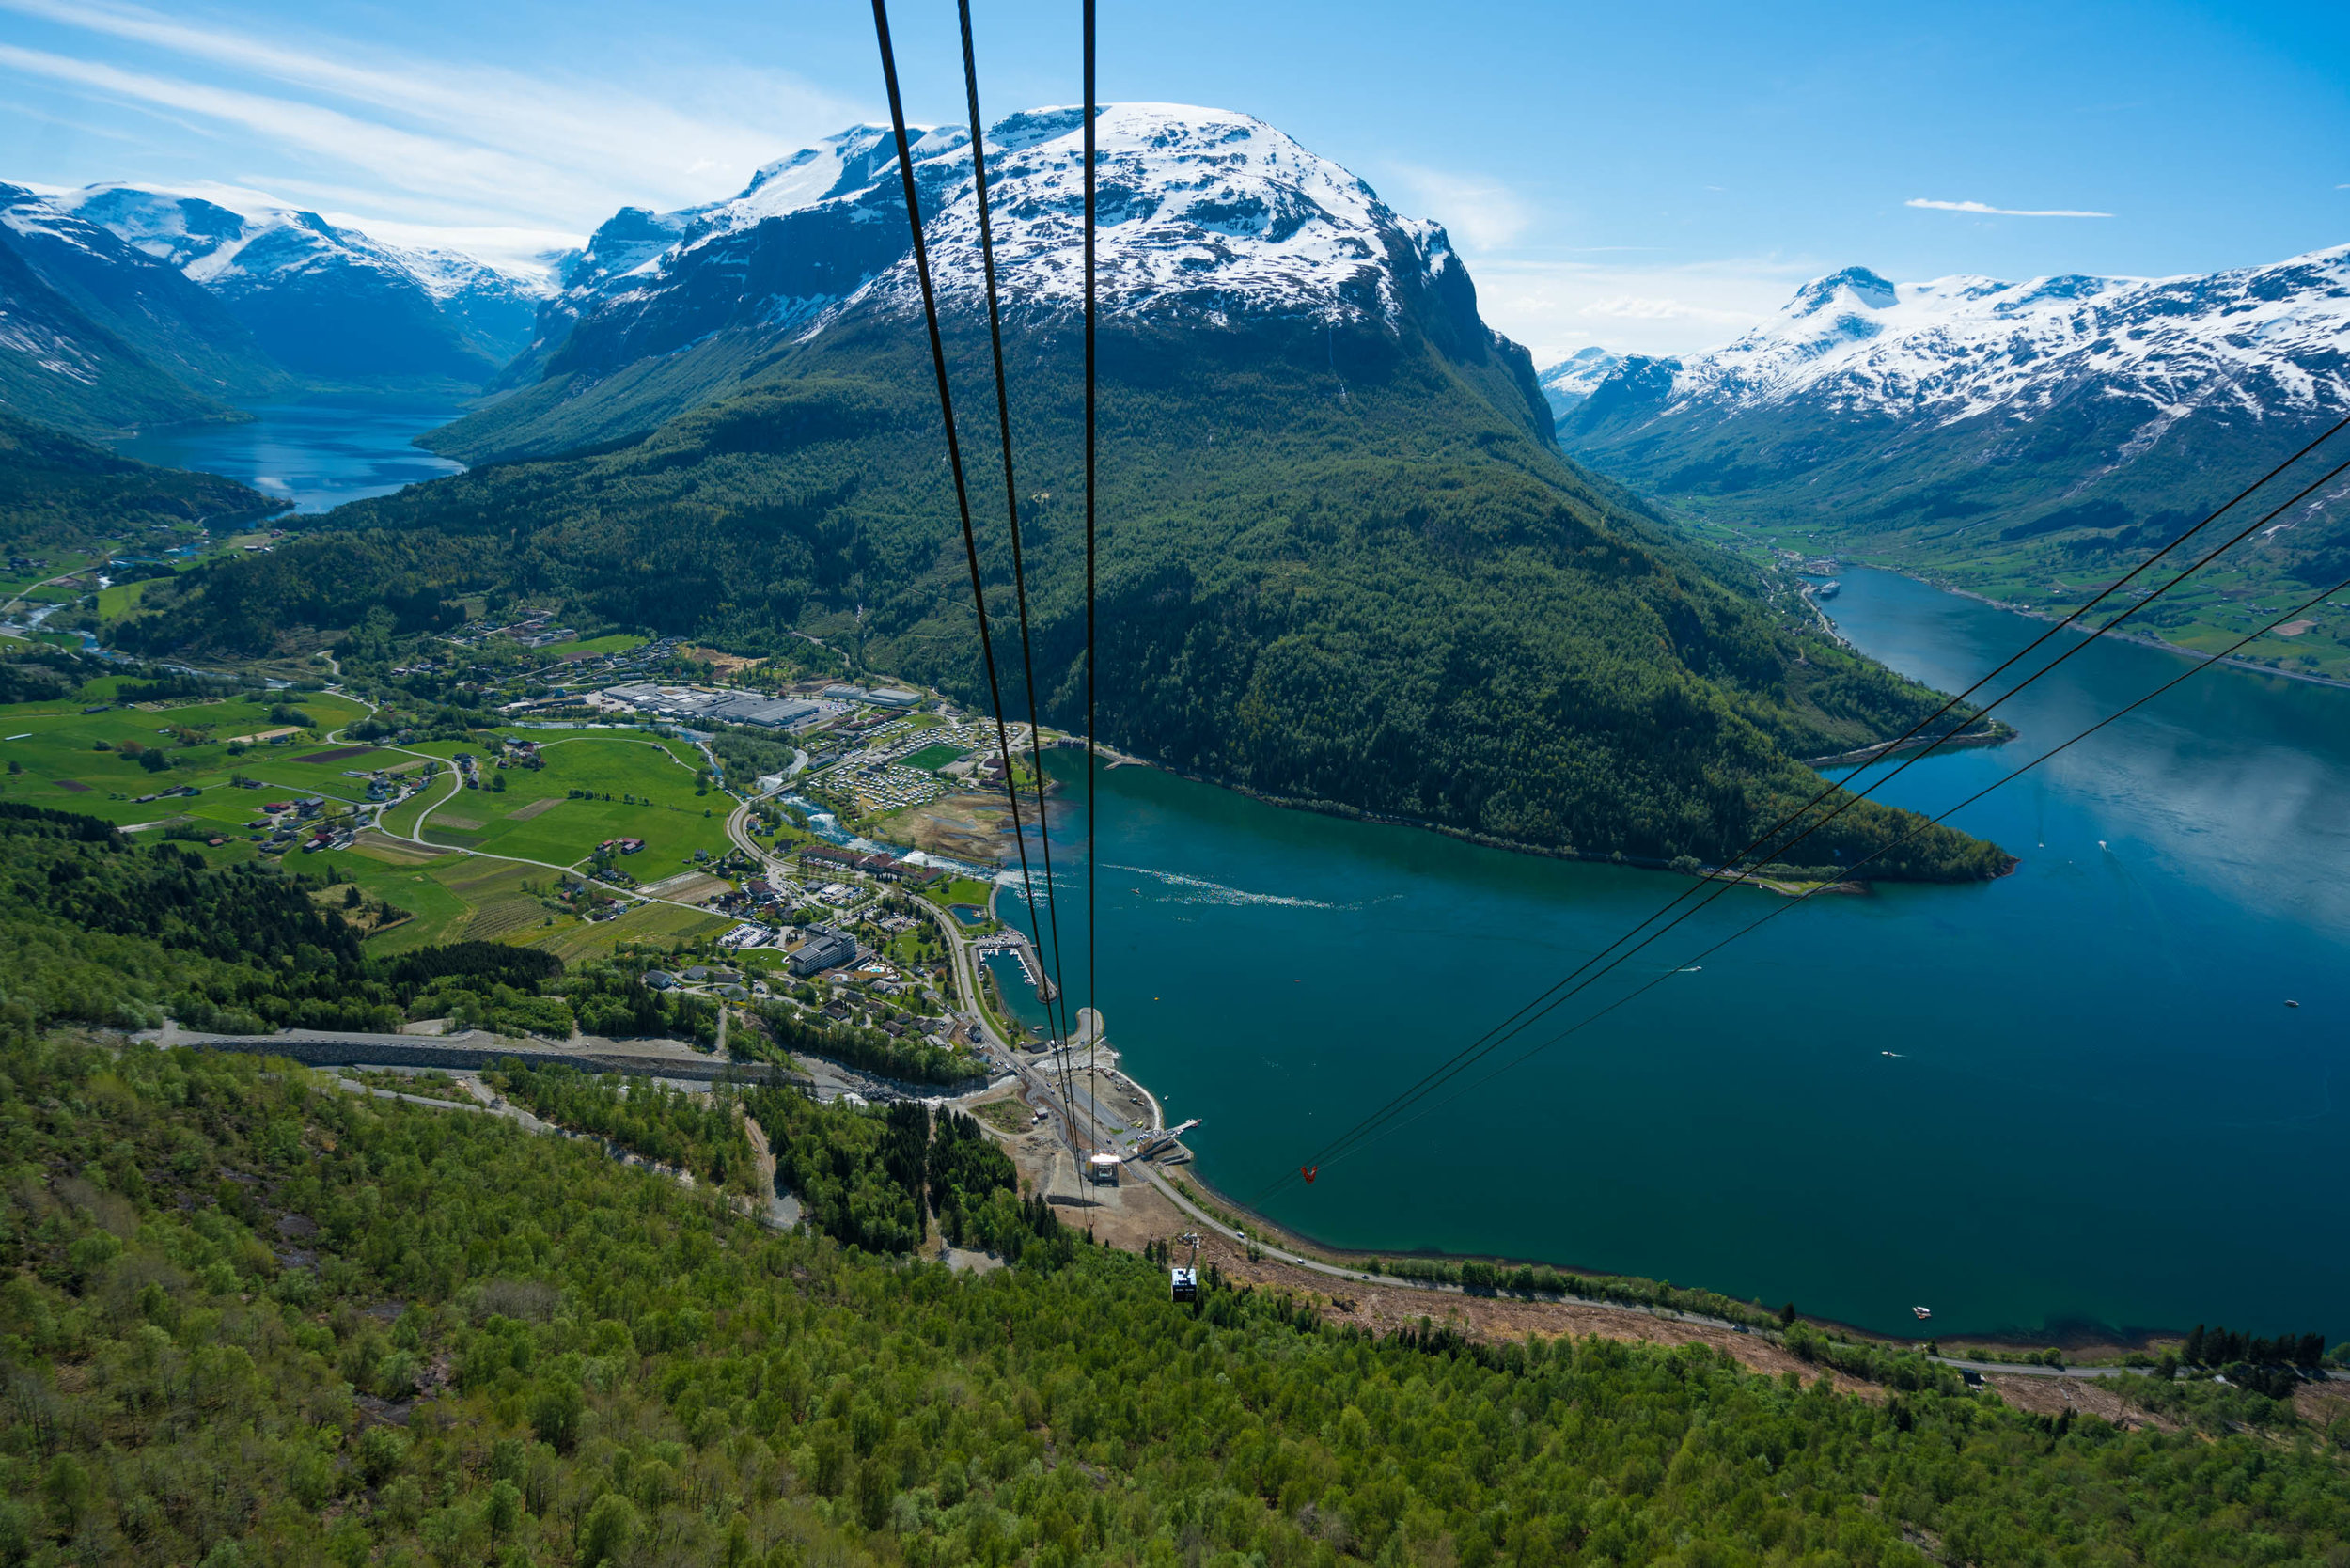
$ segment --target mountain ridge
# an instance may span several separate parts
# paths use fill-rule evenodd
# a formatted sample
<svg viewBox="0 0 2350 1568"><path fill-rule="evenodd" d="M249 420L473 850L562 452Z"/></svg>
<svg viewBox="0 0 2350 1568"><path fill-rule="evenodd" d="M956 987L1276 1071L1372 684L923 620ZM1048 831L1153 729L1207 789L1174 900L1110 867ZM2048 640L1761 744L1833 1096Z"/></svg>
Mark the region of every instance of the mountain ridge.
<svg viewBox="0 0 2350 1568"><path fill-rule="evenodd" d="M781 353L854 321L919 314L893 139L885 128L865 124L764 165L737 197L665 213L627 208L601 227L540 316L535 341L500 380L520 394L435 434L432 447L471 463L531 455L631 436L754 379ZM1319 323L1332 338L1347 326L1393 330L1406 292L1430 296L1424 325L1453 336L1455 353L1506 361L1528 424L1548 439L1548 416L1527 353L1476 317L1473 287L1440 225L1399 216L1364 181L1252 116L1181 104L1104 104L1097 120L1101 317L1104 324L1182 321L1213 330L1283 319ZM1049 106L1009 114L989 130L990 195L999 280L1008 322L1039 331L1073 318L1080 298L1080 110ZM935 285L948 313L980 313L977 215L966 132L925 127L912 143Z"/></svg>
<svg viewBox="0 0 2350 1568"><path fill-rule="evenodd" d="M538 302L553 286L453 251L388 245L300 208L262 202L236 211L208 197L123 182L60 191L0 184L0 394L16 412L96 437L144 425L241 418L234 406L324 387L489 382L527 342Z"/></svg>
<svg viewBox="0 0 2350 1568"><path fill-rule="evenodd" d="M1813 550L1901 568L2031 609L2063 609L2172 537L2350 411L2350 246L2334 246L2263 266L2151 280L2060 274L2014 283L1966 275L1899 285L1851 267L1805 284L1775 318L1719 350L1681 359L1627 357L1559 423L1562 450L1700 520L1796 534ZM2233 550L2227 561L2136 621L2180 646L2211 651L2257 627L2259 604L2280 594L2304 594L2350 572L2350 498L2336 491ZM2350 630L2323 619L2247 650L2251 657L2305 673L2350 674Z"/></svg>

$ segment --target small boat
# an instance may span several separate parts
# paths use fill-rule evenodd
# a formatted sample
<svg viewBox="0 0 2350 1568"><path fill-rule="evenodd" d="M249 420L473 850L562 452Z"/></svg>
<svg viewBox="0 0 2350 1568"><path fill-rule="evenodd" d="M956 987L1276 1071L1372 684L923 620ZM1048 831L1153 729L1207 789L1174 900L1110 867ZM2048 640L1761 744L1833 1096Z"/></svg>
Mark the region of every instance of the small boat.
<svg viewBox="0 0 2350 1568"><path fill-rule="evenodd" d="M2298 1001L2294 999L2286 999L2284 1005L2290 1009L2297 1009L2300 1005Z"/></svg>
<svg viewBox="0 0 2350 1568"><path fill-rule="evenodd" d="M1920 1321L1930 1320L1932 1314L1930 1309L1922 1306L1913 1306L1912 1310L1914 1315Z"/></svg>
<svg viewBox="0 0 2350 1568"><path fill-rule="evenodd" d="M1899 1059L1902 1058L1902 1054L1888 1049L1880 1051L1881 1056L1886 1058Z"/></svg>

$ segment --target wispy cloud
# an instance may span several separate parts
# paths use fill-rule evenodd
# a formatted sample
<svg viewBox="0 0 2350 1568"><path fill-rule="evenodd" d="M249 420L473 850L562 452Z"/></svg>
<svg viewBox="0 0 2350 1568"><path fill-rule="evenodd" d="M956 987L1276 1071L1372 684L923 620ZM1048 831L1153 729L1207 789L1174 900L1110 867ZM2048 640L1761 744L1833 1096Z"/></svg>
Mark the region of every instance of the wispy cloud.
<svg viewBox="0 0 2350 1568"><path fill-rule="evenodd" d="M1405 164L1390 165L1386 183L1401 188L1406 207L1444 224L1456 242L1473 250L1507 246L1526 231L1533 218L1528 203L1508 188L1488 179Z"/></svg>
<svg viewBox="0 0 2350 1568"><path fill-rule="evenodd" d="M1950 201L1919 197L1906 200L1905 205L1911 208L1978 214L2043 218L2109 218L2115 215L2111 212L2079 210L2022 210L2000 208L1976 201Z"/></svg>
<svg viewBox="0 0 2350 1568"><path fill-rule="evenodd" d="M1816 259L1764 257L1649 265L1556 259L1472 259L1481 314L1500 331L1527 345L1540 366L1546 366L1594 344L1615 352L1677 356L1724 344L1778 309L1799 284L1821 270Z"/></svg>
<svg viewBox="0 0 2350 1568"><path fill-rule="evenodd" d="M91 37L92 48L0 46L0 71L43 79L93 99L185 118L270 149L274 165L241 172L238 179L279 190L306 183L346 192L345 204L397 223L583 231L623 204L678 205L731 192L760 164L863 117L867 109L782 72L704 71L674 93L653 85L567 80L437 58L407 58L375 44L358 51L324 39L308 44L187 22L110 0L0 0L0 8Z"/></svg>

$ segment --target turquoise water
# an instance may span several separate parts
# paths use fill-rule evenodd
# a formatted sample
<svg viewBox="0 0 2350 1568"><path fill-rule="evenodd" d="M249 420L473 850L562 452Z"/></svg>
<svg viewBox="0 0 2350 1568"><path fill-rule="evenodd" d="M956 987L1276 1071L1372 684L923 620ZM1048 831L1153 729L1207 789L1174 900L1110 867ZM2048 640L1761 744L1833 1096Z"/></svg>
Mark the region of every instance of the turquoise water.
<svg viewBox="0 0 2350 1568"><path fill-rule="evenodd" d="M2191 682L1953 820L2024 857L2000 882L1815 899L1532 1059L1263 1204L1279 1221L1338 1246L1482 1253L1644 1274L1903 1333L1922 1303L1939 1332L2176 1328L2205 1320L2264 1332L2350 1333L2350 1253L2340 1246L2349 1170L2350 692L2227 669ZM1113 1041L1177 1118L1197 1116L1203 1173L1244 1201L1683 887L1671 876L1485 851L1429 834L1285 811L1150 769L1102 774L1100 983ZM2023 732L2010 746L1928 758L1877 797L1937 811L2177 672L2174 655L2101 642L2000 711ZM1856 572L1832 607L1847 636L1897 667L1955 691L2030 638L2039 624L1885 573ZM1767 893L1734 891L1555 1017L1560 1027L1648 980L1778 904ZM1074 789L1054 828L1072 986L1082 997L1084 804Z"/></svg>
<svg viewBox="0 0 2350 1568"><path fill-rule="evenodd" d="M117 445L121 454L152 463L214 473L246 483L269 495L291 501L299 512L320 512L345 502L388 494L411 483L462 471L462 465L410 445L415 437L460 416L465 409L447 399L353 398L251 408L252 421L233 425L186 427L140 433Z"/></svg>

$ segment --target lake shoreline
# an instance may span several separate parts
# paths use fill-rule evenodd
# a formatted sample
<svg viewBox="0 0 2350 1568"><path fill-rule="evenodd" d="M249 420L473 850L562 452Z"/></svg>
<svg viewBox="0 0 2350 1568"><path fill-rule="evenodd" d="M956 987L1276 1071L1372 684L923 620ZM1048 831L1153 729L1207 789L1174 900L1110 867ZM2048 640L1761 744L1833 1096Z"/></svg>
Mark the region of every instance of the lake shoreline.
<svg viewBox="0 0 2350 1568"><path fill-rule="evenodd" d="M1706 1284L1675 1286L1642 1276L1582 1264L1502 1255L1452 1252L1436 1247L1371 1249L1336 1247L1267 1216L1222 1191L1202 1173L1197 1151L1188 1164L1160 1172L1169 1183L1192 1187L1195 1202L1264 1244L1268 1253L1287 1252L1368 1273L1370 1261L1413 1262L1457 1266L1466 1263L1485 1264L1509 1274L1525 1267L1574 1276L1589 1281L1615 1279L1661 1288L1703 1291L1734 1301L1741 1299ZM2040 1332L2013 1327L1983 1331L1941 1329L1917 1336L1895 1335L1819 1314L1798 1312L1801 1322L1860 1341L1901 1350L1921 1350L1930 1343L2011 1353L2036 1353L2048 1348L2116 1359L2133 1354L2155 1355L2186 1330L2157 1328L2119 1329L2105 1325L2082 1325L2078 1329ZM1403 1276L1374 1272L1373 1278L1386 1283L1403 1282ZM1767 1314L1771 1309L1758 1300L1743 1303ZM1516 1294L1504 1287L1489 1294L1506 1297ZM1576 1299L1606 1300L1605 1295Z"/></svg>

